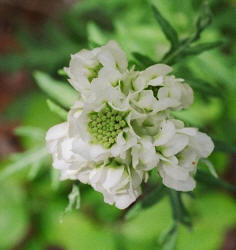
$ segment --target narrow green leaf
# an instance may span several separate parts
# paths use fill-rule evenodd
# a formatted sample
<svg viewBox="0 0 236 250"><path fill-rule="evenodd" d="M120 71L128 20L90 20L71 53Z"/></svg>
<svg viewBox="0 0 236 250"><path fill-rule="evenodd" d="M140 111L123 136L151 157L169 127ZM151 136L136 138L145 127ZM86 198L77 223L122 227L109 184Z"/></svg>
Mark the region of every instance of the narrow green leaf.
<svg viewBox="0 0 236 250"><path fill-rule="evenodd" d="M49 99L48 98L47 103L49 108L52 112L56 114L61 118L64 120L68 119L67 118L67 114L66 110L65 110L55 103Z"/></svg>
<svg viewBox="0 0 236 250"><path fill-rule="evenodd" d="M45 131L40 128L28 126L19 126L21 127L17 127L14 131L14 134L18 136L23 136L30 137L35 139L40 140L44 139L45 135Z"/></svg>
<svg viewBox="0 0 236 250"><path fill-rule="evenodd" d="M77 98L78 94L78 93L67 84L67 85L62 82L55 80L45 73L38 71L33 74L36 81L40 88L45 92L54 100L64 107L66 108L70 108L73 104Z"/></svg>
<svg viewBox="0 0 236 250"><path fill-rule="evenodd" d="M215 146L215 150L218 151L229 153L235 153L236 151L236 146L230 143L225 142L220 140L214 139L213 139Z"/></svg>
<svg viewBox="0 0 236 250"><path fill-rule="evenodd" d="M21 157L15 162L6 166L0 173L0 181L19 171L20 171L26 167L31 165L35 163L36 162L44 161L45 159L48 155L48 153L44 147L43 148L33 149L24 153L22 153Z"/></svg>
<svg viewBox="0 0 236 250"><path fill-rule="evenodd" d="M38 162L34 162L31 167L29 173L28 177L30 181L31 180L32 180L36 178L37 174L38 174L40 169L42 165L42 161L36 161Z"/></svg>
<svg viewBox="0 0 236 250"><path fill-rule="evenodd" d="M198 19L197 18L196 27L196 31L193 37L192 42L196 41L201 38L200 37L203 30L204 31L211 23L212 19L212 15L210 10L209 5L207 2L204 2L202 9L202 10Z"/></svg>
<svg viewBox="0 0 236 250"><path fill-rule="evenodd" d="M162 199L166 193L167 189L163 186L159 186L152 191L145 197L141 197L140 201L139 201L129 210L125 216L125 219L130 219L136 216L142 209L146 209L154 205Z"/></svg>
<svg viewBox="0 0 236 250"><path fill-rule="evenodd" d="M210 97L215 97L222 98L224 93L223 94L222 89L218 86L213 85L209 83L204 80L197 78L192 77L190 78L185 78L186 81L194 90L196 92L200 95L201 95L202 98L206 100L209 100Z"/></svg>
<svg viewBox="0 0 236 250"><path fill-rule="evenodd" d="M195 55L197 55L209 50L213 49L222 45L224 43L221 41L217 41L215 42L203 43L198 45L186 48L182 54L181 53L181 57L185 57Z"/></svg>
<svg viewBox="0 0 236 250"><path fill-rule="evenodd" d="M169 228L162 234L161 235L159 239L159 243L162 250L172 250L176 249L176 244L178 233L178 224L174 223L173 226L172 226Z"/></svg>
<svg viewBox="0 0 236 250"><path fill-rule="evenodd" d="M144 70L147 66L148 67L152 65L156 63L152 60L152 59L147 56L141 54L137 52L133 52L132 54L138 62L142 67Z"/></svg>
<svg viewBox="0 0 236 250"><path fill-rule="evenodd" d="M216 178L218 178L218 175L216 171L214 166L210 160L206 159L201 159L200 161L204 163L208 168L210 173Z"/></svg>
<svg viewBox="0 0 236 250"><path fill-rule="evenodd" d="M154 5L152 6L155 18L159 24L163 32L168 40L170 41L172 49L173 48L177 48L179 44L179 42L178 35L176 31L171 25L161 14L157 8Z"/></svg>
<svg viewBox="0 0 236 250"><path fill-rule="evenodd" d="M179 222L191 228L192 224L192 221L190 216L188 212L183 203L181 195L182 194L181 192L170 189L169 188L169 192L172 209L173 216L175 221L178 222Z"/></svg>
<svg viewBox="0 0 236 250"><path fill-rule="evenodd" d="M51 167L50 171L51 177L51 183L52 189L57 190L59 188L60 180L60 172L59 170L52 167Z"/></svg>
<svg viewBox="0 0 236 250"><path fill-rule="evenodd" d="M206 172L199 169L196 174L195 177L195 179L199 182L204 184L211 188L221 188L231 191L235 191L235 187L228 183L218 178L216 178L211 174Z"/></svg>

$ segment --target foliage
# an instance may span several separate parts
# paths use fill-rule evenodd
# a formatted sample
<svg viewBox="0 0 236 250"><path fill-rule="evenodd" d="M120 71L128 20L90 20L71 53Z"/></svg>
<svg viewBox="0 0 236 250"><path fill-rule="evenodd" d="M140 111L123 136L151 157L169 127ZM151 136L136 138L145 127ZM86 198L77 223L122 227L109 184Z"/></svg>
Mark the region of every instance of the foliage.
<svg viewBox="0 0 236 250"><path fill-rule="evenodd" d="M235 210L236 204L229 194L235 189L220 178L215 177L201 165L196 177L199 183L196 191L189 195L173 191L158 185L158 176L151 176L150 188L139 201L123 213L103 203L102 197L85 185L73 186L67 207L66 195L71 191L70 182L65 182L58 186L58 173L51 170L49 158L44 147L44 136L47 128L66 118L66 111L72 104L76 97L76 93L65 81L66 74L62 69L57 73L58 68L68 65L69 55L83 48L94 47L111 39L117 40L129 55L129 59L135 62L141 70L154 63L161 62L172 64L176 74L185 79L197 92L195 103L190 111L182 111L179 118L186 122L201 127L215 138L216 150L221 152L222 165L216 152L212 157L212 161L217 170L222 173L227 170L229 154L235 152L236 136L233 132L236 124L235 101L236 84L233 77L236 72L232 58L224 51L228 51L236 57L236 46L228 39L234 36L234 16L229 2L222 5L216 1L211 3L212 14L209 7L199 1L154 1L152 6L143 0L99 1L88 0L76 3L67 13L60 17L64 24L50 22L43 29L43 39L39 41L36 37L20 26L17 36L25 48L24 55L12 54L1 56L0 69L13 71L25 68L29 70L43 70L34 72L35 82L51 99L36 90L27 97L27 109L23 109L24 102L20 99L4 113L6 119L18 113L18 109L22 107L21 118L22 126L16 129L16 133L21 139L25 152L13 155L1 163L0 177L3 194L0 199L0 217L2 222L0 248L10 249L23 239L33 224L34 232L22 249L43 249L51 245L58 245L68 249L138 249L200 249L210 250L220 248L225 230L236 224ZM68 211L79 207L71 212L63 214L63 210ZM191 232L182 225L192 227ZM219 193L222 188L227 192ZM50 181L53 180L54 190ZM3 215L8 211L8 216Z"/></svg>

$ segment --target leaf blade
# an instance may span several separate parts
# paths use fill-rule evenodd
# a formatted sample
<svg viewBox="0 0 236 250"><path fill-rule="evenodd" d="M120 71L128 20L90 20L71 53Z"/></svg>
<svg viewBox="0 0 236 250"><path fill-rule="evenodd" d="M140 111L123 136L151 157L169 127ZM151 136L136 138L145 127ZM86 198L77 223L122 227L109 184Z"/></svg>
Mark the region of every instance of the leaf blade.
<svg viewBox="0 0 236 250"><path fill-rule="evenodd" d="M159 24L162 30L162 31L165 35L168 40L169 41L170 41L172 49L173 48L177 48L179 44L179 40L178 35L176 31L168 21L162 16L160 12L157 8L156 6L152 5L152 7L154 14L155 18Z"/></svg>
<svg viewBox="0 0 236 250"><path fill-rule="evenodd" d="M67 114L66 110L65 110L55 103L49 99L46 101L48 106L51 111L52 112L56 114L61 118L63 119L61 120L66 120L67 118Z"/></svg>
<svg viewBox="0 0 236 250"><path fill-rule="evenodd" d="M75 90L68 85L67 85L62 82L55 80L45 73L39 71L35 71L33 75L35 79L36 82L40 88L54 100L64 107L66 108L70 108L73 104L77 98L78 94Z"/></svg>

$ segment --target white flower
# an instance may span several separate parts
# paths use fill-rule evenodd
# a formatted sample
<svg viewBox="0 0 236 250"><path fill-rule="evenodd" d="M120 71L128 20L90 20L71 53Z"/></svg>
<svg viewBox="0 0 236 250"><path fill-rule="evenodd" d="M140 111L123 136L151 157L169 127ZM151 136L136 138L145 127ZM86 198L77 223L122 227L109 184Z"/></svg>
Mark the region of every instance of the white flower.
<svg viewBox="0 0 236 250"><path fill-rule="evenodd" d="M86 100L90 95L91 88L95 88L93 87L103 81L98 81L96 80L101 79L105 81L107 87L114 85L122 78L122 74L126 72L128 64L125 53L123 51L115 41L110 41L109 43L99 48L96 48L90 51L85 49L71 56L69 68L64 68L70 78L69 81L74 88L80 92L82 97ZM101 90L99 92L101 95Z"/></svg>
<svg viewBox="0 0 236 250"><path fill-rule="evenodd" d="M177 79L173 76L166 76L163 83L158 86L161 86L159 90L158 89L157 97L159 101L162 105L166 105L166 109L167 108L179 109L186 108L192 104L193 100L193 93L192 89L188 84L184 83L182 79Z"/></svg>
<svg viewBox="0 0 236 250"><path fill-rule="evenodd" d="M133 66L129 71L126 56L117 43L112 41L102 47L91 50L82 50L71 57L69 68L65 69L69 77L69 82L79 92L78 99L71 108L68 115L67 122L52 127L47 133L46 140L48 151L53 155L53 167L61 171L61 179L68 179L79 180L90 185L96 190L103 194L105 202L112 204L121 209L125 208L135 201L141 193L141 183L147 181L149 171L156 168L162 177L164 185L177 190L186 191L192 190L195 186L194 175L196 171L198 159L207 157L212 152L214 145L210 138L205 134L200 132L195 128L185 128L183 122L171 118L170 111L186 108L193 102L193 92L189 85L169 74L172 69L168 65L158 64L149 67L141 72L135 71Z"/></svg>
<svg viewBox="0 0 236 250"><path fill-rule="evenodd" d="M189 191L193 190L195 186L195 182L192 176L196 173L197 164L200 158L205 158L209 156L214 149L214 145L210 137L205 134L200 132L195 128L185 128L182 122L177 120L172 119L163 122L161 131L158 137L155 142L156 148L159 153L160 161L158 170L160 174L163 179L163 183L167 186L174 189L181 191Z"/></svg>
<svg viewBox="0 0 236 250"><path fill-rule="evenodd" d="M192 104L193 100L193 92L191 88L188 84L184 83L182 79L178 79L173 76L166 75L173 70L169 66L162 64L157 64L152 66L151 66L143 71L139 73L139 74L136 78L133 83L133 87L135 91L144 95L145 91L142 91L148 88L153 90L152 97L149 92L145 94L146 100L148 97L152 105L151 110L155 110L156 112L164 110L168 108L179 109L186 108ZM156 99L156 101L153 100Z"/></svg>
<svg viewBox="0 0 236 250"><path fill-rule="evenodd" d="M90 174L89 179L91 184L94 189L100 192L104 195L104 201L109 204L115 204L116 207L120 209L124 209L134 202L141 193L140 185L143 179L144 173L140 171L131 170L128 165L118 164L114 166L112 163L108 163L93 169Z"/></svg>
<svg viewBox="0 0 236 250"><path fill-rule="evenodd" d="M164 78L168 73L172 71L172 68L167 65L163 64L158 64L151 66L144 70L145 71L140 72L139 76L136 79L133 84L135 92L136 91L142 90L150 86L160 86L160 84L162 84L164 80Z"/></svg>

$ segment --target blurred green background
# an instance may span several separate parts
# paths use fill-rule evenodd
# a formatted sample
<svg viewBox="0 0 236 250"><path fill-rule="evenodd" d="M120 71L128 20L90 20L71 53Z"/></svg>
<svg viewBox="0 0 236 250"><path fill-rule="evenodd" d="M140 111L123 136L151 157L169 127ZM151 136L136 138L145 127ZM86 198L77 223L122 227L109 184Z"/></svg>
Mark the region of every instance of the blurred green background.
<svg viewBox="0 0 236 250"><path fill-rule="evenodd" d="M59 250L155 250L162 249L157 242L163 233L172 223L171 207L167 196L150 208L140 212L130 220L120 220L122 212L104 203L102 195L96 192L86 185L80 185L81 201L81 208L66 214L64 212L72 186L70 180L59 183L56 172L52 169L50 159L44 152L44 134L49 127L62 121L50 111L46 103L47 97L36 85L32 75L33 70L40 70L65 83L65 77L58 74L58 70L68 65L71 54L83 48L91 48L96 44L103 44L112 39L116 40L126 52L130 60L135 60L132 53L138 52L149 57L156 62L164 55L169 45L154 17L149 0L113 0L47 1L7 0L0 2L0 77L1 84L0 99L0 155L1 159L0 168L0 249L13 249L36 250L40 249ZM199 55L185 58L174 65L175 73L182 78L188 79L195 92L195 102L189 110L174 114L187 123L198 127L210 134L217 142L217 148L210 158L221 178L236 186L236 80L236 3L232 0L211 0L210 4L213 20L209 28L202 33L201 42L224 41L222 46ZM194 193L194 199L184 195L184 201L192 217L193 227L191 231L181 225L176 246L176 250L236 250L236 207L235 192L227 191L214 185L199 184ZM181 38L193 33L196 19L200 12L203 0L154 0L152 2L177 30Z"/></svg>

